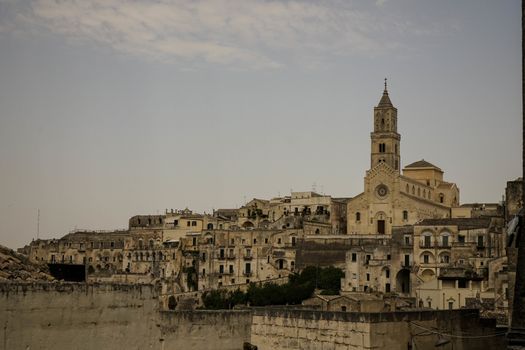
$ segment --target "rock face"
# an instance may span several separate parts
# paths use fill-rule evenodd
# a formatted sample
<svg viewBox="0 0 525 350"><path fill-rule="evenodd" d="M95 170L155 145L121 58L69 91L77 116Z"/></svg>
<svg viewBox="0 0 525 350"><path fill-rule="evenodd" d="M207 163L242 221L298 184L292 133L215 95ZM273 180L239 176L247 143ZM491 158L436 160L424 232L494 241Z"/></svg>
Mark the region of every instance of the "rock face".
<svg viewBox="0 0 525 350"><path fill-rule="evenodd" d="M48 266L44 264L41 265L30 262L27 256L18 253L6 247L0 245L0 281L51 281L55 279L49 274Z"/></svg>

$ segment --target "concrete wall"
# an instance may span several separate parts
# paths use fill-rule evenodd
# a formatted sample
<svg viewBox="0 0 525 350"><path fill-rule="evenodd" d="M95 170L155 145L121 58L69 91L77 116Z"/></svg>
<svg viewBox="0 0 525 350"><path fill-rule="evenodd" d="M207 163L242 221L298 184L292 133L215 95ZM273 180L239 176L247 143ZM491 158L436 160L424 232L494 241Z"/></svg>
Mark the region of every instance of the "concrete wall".
<svg viewBox="0 0 525 350"><path fill-rule="evenodd" d="M281 349L285 350L302 349L341 350L346 349L406 350L410 344L417 349L432 349L438 339L438 334L467 335L467 338L449 337L455 350L493 349L504 349L504 336L477 339L476 335L495 334L495 322L480 321L477 310L457 310L372 313L327 312L319 311L279 309L254 309L253 314L251 343L257 346L259 350Z"/></svg>
<svg viewBox="0 0 525 350"><path fill-rule="evenodd" d="M128 350L159 349L216 349L220 350L241 349L244 342L250 339L251 312L247 311L230 311L219 312L199 311L191 313L159 311L158 289L151 285L86 284L78 283L0 283L0 350L23 350L48 349L59 350L124 349Z"/></svg>

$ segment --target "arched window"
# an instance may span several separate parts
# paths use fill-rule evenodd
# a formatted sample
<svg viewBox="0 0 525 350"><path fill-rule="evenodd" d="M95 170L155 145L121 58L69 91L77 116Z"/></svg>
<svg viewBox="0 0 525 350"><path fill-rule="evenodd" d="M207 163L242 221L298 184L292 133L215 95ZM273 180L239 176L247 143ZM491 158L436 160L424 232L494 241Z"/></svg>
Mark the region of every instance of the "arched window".
<svg viewBox="0 0 525 350"><path fill-rule="evenodd" d="M356 222L360 222L361 219L360 212L356 212L355 217Z"/></svg>
<svg viewBox="0 0 525 350"><path fill-rule="evenodd" d="M207 225L207 229L209 230L213 230L213 224L212 223L208 223Z"/></svg>

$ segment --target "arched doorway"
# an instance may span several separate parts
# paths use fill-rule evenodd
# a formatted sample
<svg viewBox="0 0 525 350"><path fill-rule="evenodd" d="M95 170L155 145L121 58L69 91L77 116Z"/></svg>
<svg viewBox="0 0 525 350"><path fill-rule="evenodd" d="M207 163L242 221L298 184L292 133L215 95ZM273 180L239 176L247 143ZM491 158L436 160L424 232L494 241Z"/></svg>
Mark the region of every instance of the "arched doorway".
<svg viewBox="0 0 525 350"><path fill-rule="evenodd" d="M396 278L396 291L399 293L406 293L406 294L410 293L410 271L406 269L402 269L397 273Z"/></svg>

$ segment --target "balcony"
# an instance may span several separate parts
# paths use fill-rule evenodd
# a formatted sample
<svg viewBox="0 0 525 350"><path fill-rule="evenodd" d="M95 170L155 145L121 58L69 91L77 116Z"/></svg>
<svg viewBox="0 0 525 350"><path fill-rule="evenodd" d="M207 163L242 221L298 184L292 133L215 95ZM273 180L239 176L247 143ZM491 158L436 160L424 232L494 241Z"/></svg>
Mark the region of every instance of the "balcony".
<svg viewBox="0 0 525 350"><path fill-rule="evenodd" d="M250 271L246 272L247 271L243 272L243 275L247 277L250 277L254 274Z"/></svg>
<svg viewBox="0 0 525 350"><path fill-rule="evenodd" d="M253 259L253 255L249 254L245 254L243 258L245 259L243 260L251 260Z"/></svg>
<svg viewBox="0 0 525 350"><path fill-rule="evenodd" d="M228 255L227 255L226 259L230 260L234 260L236 258L235 254L230 254Z"/></svg>
<svg viewBox="0 0 525 350"><path fill-rule="evenodd" d="M428 249L432 248L436 246L436 244L430 243L420 242L419 246L421 250L422 249Z"/></svg>

